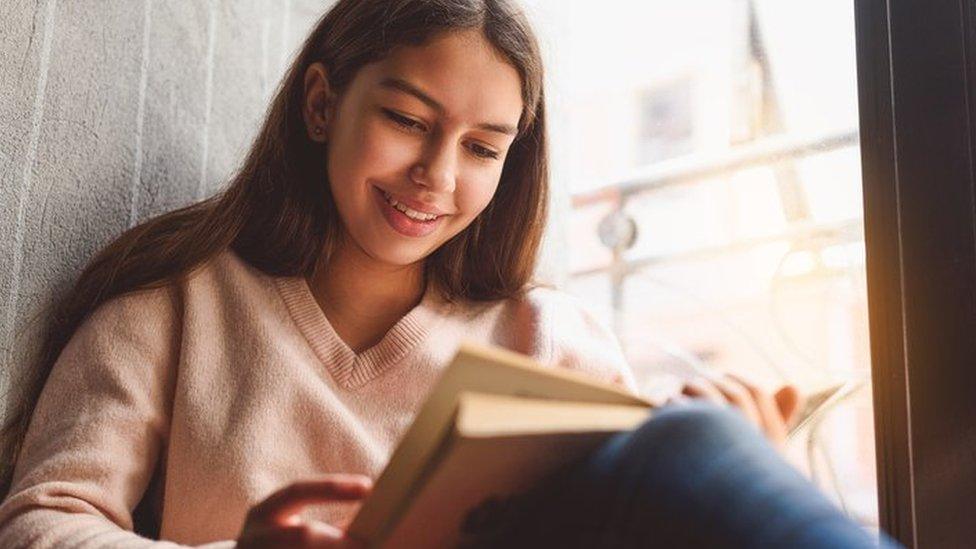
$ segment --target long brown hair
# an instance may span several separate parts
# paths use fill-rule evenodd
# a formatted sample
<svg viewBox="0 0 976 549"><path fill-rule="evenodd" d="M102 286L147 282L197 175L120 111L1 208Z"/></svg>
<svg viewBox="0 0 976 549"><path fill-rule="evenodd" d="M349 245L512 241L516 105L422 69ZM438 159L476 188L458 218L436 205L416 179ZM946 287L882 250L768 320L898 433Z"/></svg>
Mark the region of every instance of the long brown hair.
<svg viewBox="0 0 976 549"><path fill-rule="evenodd" d="M321 164L325 146L308 139L302 114L304 73L313 62L323 62L331 77L330 84L340 95L362 66L381 59L397 46L421 44L443 31L478 28L521 74L524 107L518 135L510 148L495 197L473 223L425 259L425 275L450 300L498 300L518 295L531 281L546 216L548 167L540 52L523 13L507 0L341 0L320 19L282 81L260 131L240 169L223 192L211 198L149 220L129 230L95 255L72 287L49 315L38 355L14 393L21 398L6 419L0 437L0 499L9 492L13 467L37 400L57 358L78 326L103 302L134 290L164 286L177 281L224 249L231 248L244 260L271 276L309 275L318 261L327 262L341 234L341 226Z"/></svg>

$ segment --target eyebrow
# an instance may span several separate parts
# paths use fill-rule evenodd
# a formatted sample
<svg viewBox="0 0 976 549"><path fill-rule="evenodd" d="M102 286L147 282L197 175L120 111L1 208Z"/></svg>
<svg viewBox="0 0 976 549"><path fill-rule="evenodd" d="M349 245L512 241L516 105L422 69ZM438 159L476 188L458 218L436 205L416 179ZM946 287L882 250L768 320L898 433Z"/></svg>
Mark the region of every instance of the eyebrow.
<svg viewBox="0 0 976 549"><path fill-rule="evenodd" d="M443 105L431 97L416 86L400 78L389 77L384 79L380 82L380 86L384 88L399 91L413 96L433 109L442 114L445 110ZM507 124L489 123L482 123L475 126L478 128L489 131L510 135L517 135L518 131L516 127Z"/></svg>

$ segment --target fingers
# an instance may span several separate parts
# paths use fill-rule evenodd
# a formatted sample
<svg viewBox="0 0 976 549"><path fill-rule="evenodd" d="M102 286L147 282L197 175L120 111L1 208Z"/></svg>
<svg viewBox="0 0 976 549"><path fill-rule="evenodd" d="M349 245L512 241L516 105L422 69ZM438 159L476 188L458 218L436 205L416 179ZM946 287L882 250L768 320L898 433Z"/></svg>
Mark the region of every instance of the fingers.
<svg viewBox="0 0 976 549"><path fill-rule="evenodd" d="M681 392L688 396L704 399L721 406L732 405L739 409L752 423L762 427L762 423L759 412L748 391L728 376L715 376L710 379L696 378L687 382Z"/></svg>
<svg viewBox="0 0 976 549"><path fill-rule="evenodd" d="M784 445L790 424L799 406L799 395L795 387L789 385L780 389L775 396L760 388L754 383L738 375L726 374L715 376L709 379L699 378L686 382L682 390L683 395L704 399L719 405L731 405L738 409L745 417L763 431L770 440L780 446Z"/></svg>
<svg viewBox="0 0 976 549"><path fill-rule="evenodd" d="M251 508L246 517L237 545L238 549L313 548L336 548L345 549L364 546L361 542L348 536L340 529L323 522L311 520L301 521L298 513L308 504L332 501L349 501L361 499L370 493L373 483L367 476L347 474L330 474L324 478L293 483L273 493L264 500Z"/></svg>
<svg viewBox="0 0 976 549"><path fill-rule="evenodd" d="M682 394L692 397L706 400L720 406L728 404L727 400L714 384L704 378L699 377L685 382L685 384L682 389Z"/></svg>
<svg viewBox="0 0 976 549"><path fill-rule="evenodd" d="M787 423L772 395L745 379L735 375L729 374L730 378L740 385L749 395L755 406L759 417L760 425L769 439L778 444L784 443L787 435Z"/></svg>
<svg viewBox="0 0 976 549"><path fill-rule="evenodd" d="M250 514L254 520L282 525L287 525L293 522L293 517L309 504L333 501L355 501L363 498L371 492L372 483L369 478L361 475L345 475L335 474L323 479L297 482L280 489L252 508Z"/></svg>
<svg viewBox="0 0 976 549"><path fill-rule="evenodd" d="M765 431L765 422L755 399L750 391L740 383L738 379L727 375L721 377L717 377L714 381L715 385L727 400L738 409L753 423Z"/></svg>

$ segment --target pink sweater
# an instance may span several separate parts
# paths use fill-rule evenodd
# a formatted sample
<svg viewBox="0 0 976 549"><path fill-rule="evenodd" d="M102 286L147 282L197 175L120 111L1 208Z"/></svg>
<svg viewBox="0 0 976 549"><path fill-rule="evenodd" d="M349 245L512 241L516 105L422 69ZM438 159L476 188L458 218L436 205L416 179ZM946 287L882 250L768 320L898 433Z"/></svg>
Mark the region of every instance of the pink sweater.
<svg viewBox="0 0 976 549"><path fill-rule="evenodd" d="M171 547L214 543L211 547L232 547L249 508L283 485L329 472L352 472L377 477L432 385L462 339L505 346L551 364L579 370L633 389L635 385L614 337L567 295L550 289L534 289L523 299L483 304L449 305L430 292L384 336L381 342L358 356L339 338L317 304L303 278L270 278L227 251L211 261L182 284L125 295L101 306L76 332L54 367L36 409L15 471L12 491L0 507L0 547ZM156 511L162 542L153 541L133 534L132 511L145 493ZM355 512L356 504L339 503L311 507L304 516L344 526Z"/></svg>

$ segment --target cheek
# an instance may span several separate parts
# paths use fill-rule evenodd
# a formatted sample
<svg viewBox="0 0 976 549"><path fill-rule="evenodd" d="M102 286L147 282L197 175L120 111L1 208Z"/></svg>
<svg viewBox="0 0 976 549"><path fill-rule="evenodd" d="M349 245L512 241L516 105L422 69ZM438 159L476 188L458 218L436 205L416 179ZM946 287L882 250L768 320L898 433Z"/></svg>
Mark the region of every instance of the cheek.
<svg viewBox="0 0 976 549"><path fill-rule="evenodd" d="M396 173L412 163L417 158L419 147L419 141L409 137L383 126L381 122L374 122L365 126L358 142L360 150L359 155L364 168L382 175Z"/></svg>
<svg viewBox="0 0 976 549"><path fill-rule="evenodd" d="M398 173L416 157L416 144L391 131L375 121L364 120L352 128L335 136L329 150L329 166L333 185L354 185L375 177L384 178Z"/></svg>
<svg viewBox="0 0 976 549"><path fill-rule="evenodd" d="M470 222L488 206L496 191L499 183L497 175L493 174L489 176L475 177L465 181L463 185L459 185L455 193L455 198L458 208L465 213L465 218Z"/></svg>

